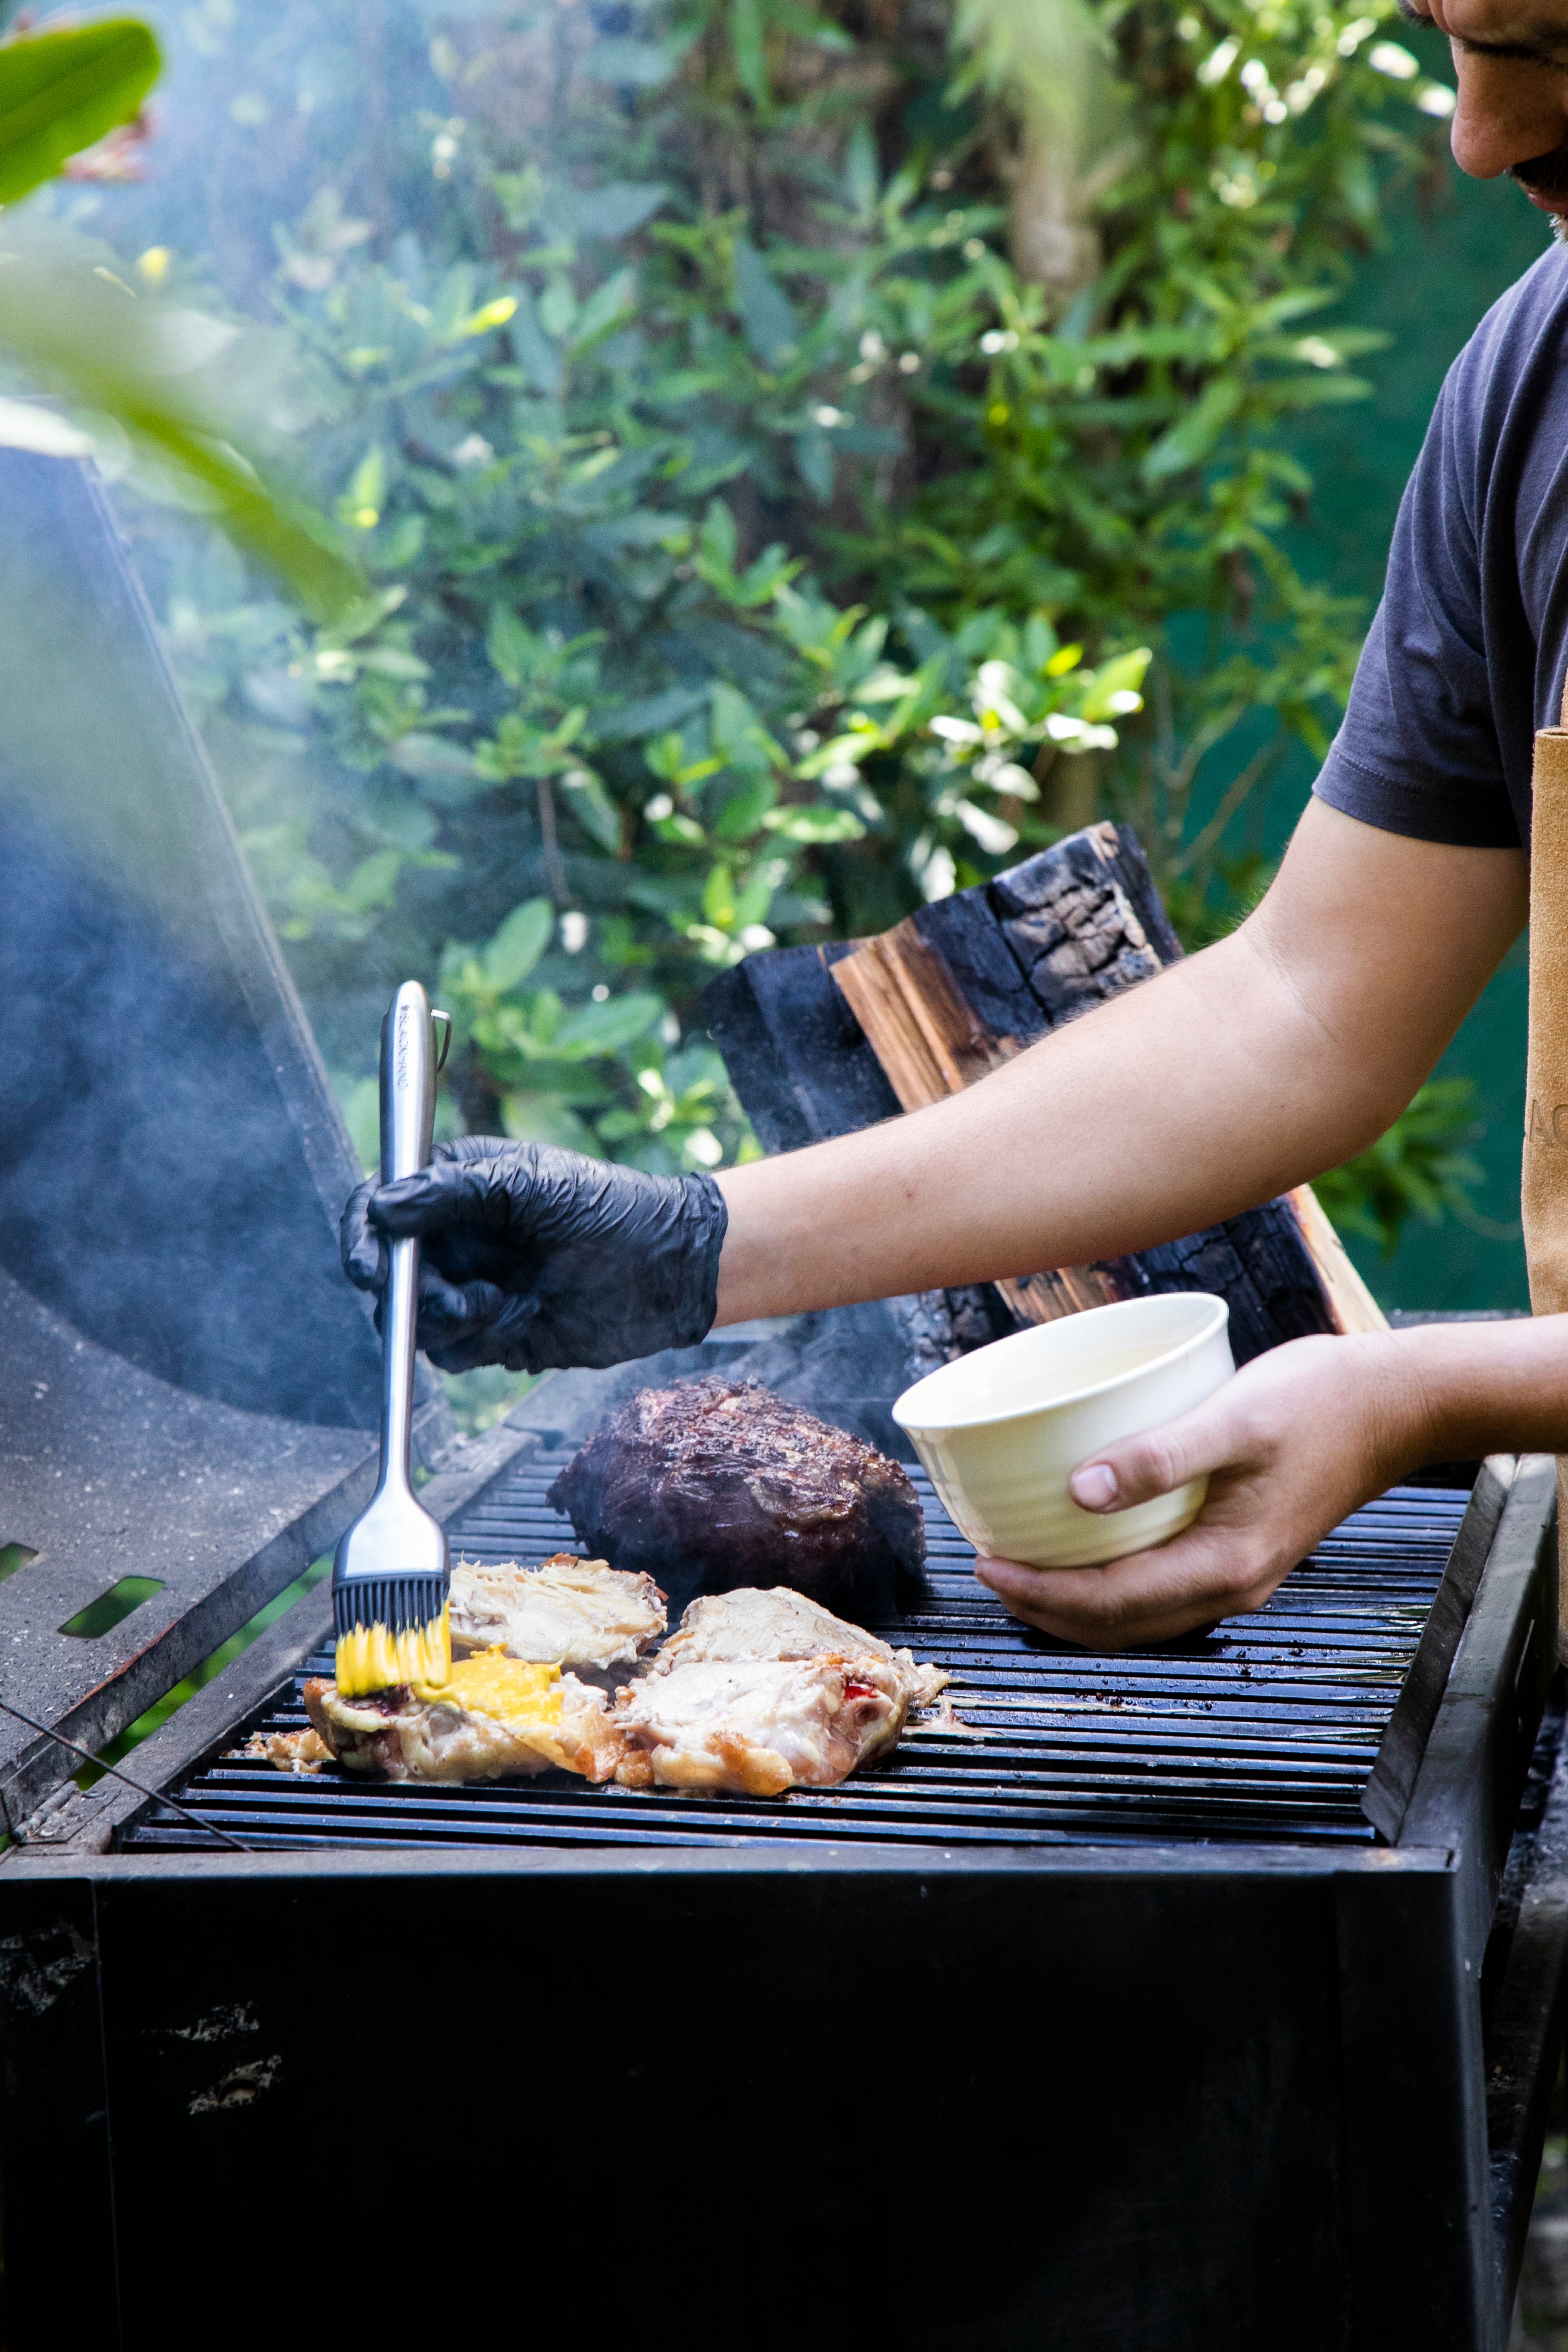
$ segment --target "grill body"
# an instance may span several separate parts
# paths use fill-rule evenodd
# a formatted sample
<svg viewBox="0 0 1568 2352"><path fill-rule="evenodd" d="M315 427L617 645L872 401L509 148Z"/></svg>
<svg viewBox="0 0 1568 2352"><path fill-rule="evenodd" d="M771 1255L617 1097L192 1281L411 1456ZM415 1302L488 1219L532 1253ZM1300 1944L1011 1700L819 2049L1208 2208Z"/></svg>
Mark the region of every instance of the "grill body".
<svg viewBox="0 0 1568 2352"><path fill-rule="evenodd" d="M916 1649L958 1664L960 1710L985 1733L964 1755L920 1739L834 1800L691 1804L548 1786L435 1793L252 1783L221 1751L295 1697L281 1636L157 1783L260 1850L221 1853L163 1807L121 1813L112 1853L30 1851L0 1867L0 1995L6 2015L4 2149L14 2344L56 2342L63 2273L91 2342L145 2341L168 2311L170 2216L179 2218L181 2296L221 2311L230 2342L269 2346L301 2323L302 2284L354 2245L384 2250L416 2182L432 2222L413 2267L511 2282L536 2327L635 2324L682 2343L849 2344L872 2326L946 2352L1058 2351L1499 2352L1555 2048L1568 1787L1546 1631L1556 1620L1552 1465L1482 1478L1468 1512L1438 1495L1397 1495L1332 1541L1265 1616L1157 1660L1089 1660L991 1622L940 1523L930 1596L906 1624ZM540 1557L560 1536L540 1496L550 1465L521 1454L450 1521L455 1549ZM290 1635L299 1660L321 1635L311 1601ZM138 1753L151 1772L181 1717Z"/></svg>

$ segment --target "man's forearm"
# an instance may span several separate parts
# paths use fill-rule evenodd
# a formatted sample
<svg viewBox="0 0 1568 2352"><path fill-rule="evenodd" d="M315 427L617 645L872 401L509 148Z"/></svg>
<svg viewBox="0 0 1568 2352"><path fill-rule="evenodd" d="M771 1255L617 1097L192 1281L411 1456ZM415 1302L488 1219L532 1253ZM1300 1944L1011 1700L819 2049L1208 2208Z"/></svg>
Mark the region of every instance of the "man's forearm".
<svg viewBox="0 0 1568 2352"><path fill-rule="evenodd" d="M1489 1323L1428 1326L1390 1335L1387 1342L1400 1408L1412 1413L1417 1436L1415 1450L1422 1460L1473 1460L1496 1452L1568 1453L1568 1314Z"/></svg>
<svg viewBox="0 0 1568 2352"><path fill-rule="evenodd" d="M1343 1160L1381 1133L1424 1078L1519 924L1522 863L1510 853L1459 851L1395 839L1313 804L1269 900L1240 932L1053 1034L960 1097L857 1134L721 1176L731 1222L720 1269L720 1322L1091 1262L1196 1231Z"/></svg>
<svg viewBox="0 0 1568 2352"><path fill-rule="evenodd" d="M796 1154L749 1165L721 1177L731 1220L721 1268L721 1320L1076 1265L1121 1255L1211 1224L1362 1149L1403 1104L1368 1106L1339 1084L1332 1053L1239 935L1053 1035L957 1098Z"/></svg>

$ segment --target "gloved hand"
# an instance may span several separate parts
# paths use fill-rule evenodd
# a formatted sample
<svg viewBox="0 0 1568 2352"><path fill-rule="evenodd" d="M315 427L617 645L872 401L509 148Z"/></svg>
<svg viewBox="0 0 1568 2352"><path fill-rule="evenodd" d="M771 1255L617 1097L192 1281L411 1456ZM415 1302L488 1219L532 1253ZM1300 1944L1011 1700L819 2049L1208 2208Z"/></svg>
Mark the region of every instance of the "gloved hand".
<svg viewBox="0 0 1568 2352"><path fill-rule="evenodd" d="M502 1363L509 1370L607 1367L668 1348L695 1345L707 1335L716 1313L718 1261L728 1219L723 1197L710 1177L651 1175L549 1146L468 1135L436 1147L429 1169L389 1184L368 1179L351 1194L340 1224L342 1265L361 1288L383 1292L389 1272L388 1241L415 1235L421 1243L417 1342L444 1371Z"/></svg>

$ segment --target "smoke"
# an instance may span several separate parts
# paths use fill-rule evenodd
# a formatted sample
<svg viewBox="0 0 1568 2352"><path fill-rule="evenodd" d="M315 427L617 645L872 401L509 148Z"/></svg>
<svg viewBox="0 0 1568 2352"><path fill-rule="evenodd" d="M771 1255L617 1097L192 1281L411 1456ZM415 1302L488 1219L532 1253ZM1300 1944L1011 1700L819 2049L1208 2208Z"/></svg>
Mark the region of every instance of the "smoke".
<svg viewBox="0 0 1568 2352"><path fill-rule="evenodd" d="M5 1046L0 1056L0 1261L14 1277L83 1332L164 1380L241 1407L319 1423L373 1427L378 1393L376 1351L359 1304L336 1270L333 1207L353 1174L287 981L274 961L232 837L116 550L109 517L74 463L5 450L0 467L8 534L0 575L0 627L7 648L5 745L0 750L0 869L6 877L0 960Z"/></svg>

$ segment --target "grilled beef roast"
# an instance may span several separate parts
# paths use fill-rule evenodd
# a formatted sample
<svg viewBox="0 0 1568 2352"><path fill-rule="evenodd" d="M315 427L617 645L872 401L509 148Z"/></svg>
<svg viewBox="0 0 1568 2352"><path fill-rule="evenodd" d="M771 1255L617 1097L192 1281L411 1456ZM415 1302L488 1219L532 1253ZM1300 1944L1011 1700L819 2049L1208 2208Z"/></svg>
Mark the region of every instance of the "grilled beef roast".
<svg viewBox="0 0 1568 2352"><path fill-rule="evenodd" d="M925 1556L924 1527L918 1498L905 1470L871 1447L755 1383L710 1377L637 1392L614 1412L553 1483L548 1499L569 1515L582 1542L621 1571L651 1574L678 1605L696 1592L787 1584L840 1612L872 1618L892 1609L900 1576L918 1576Z"/></svg>

